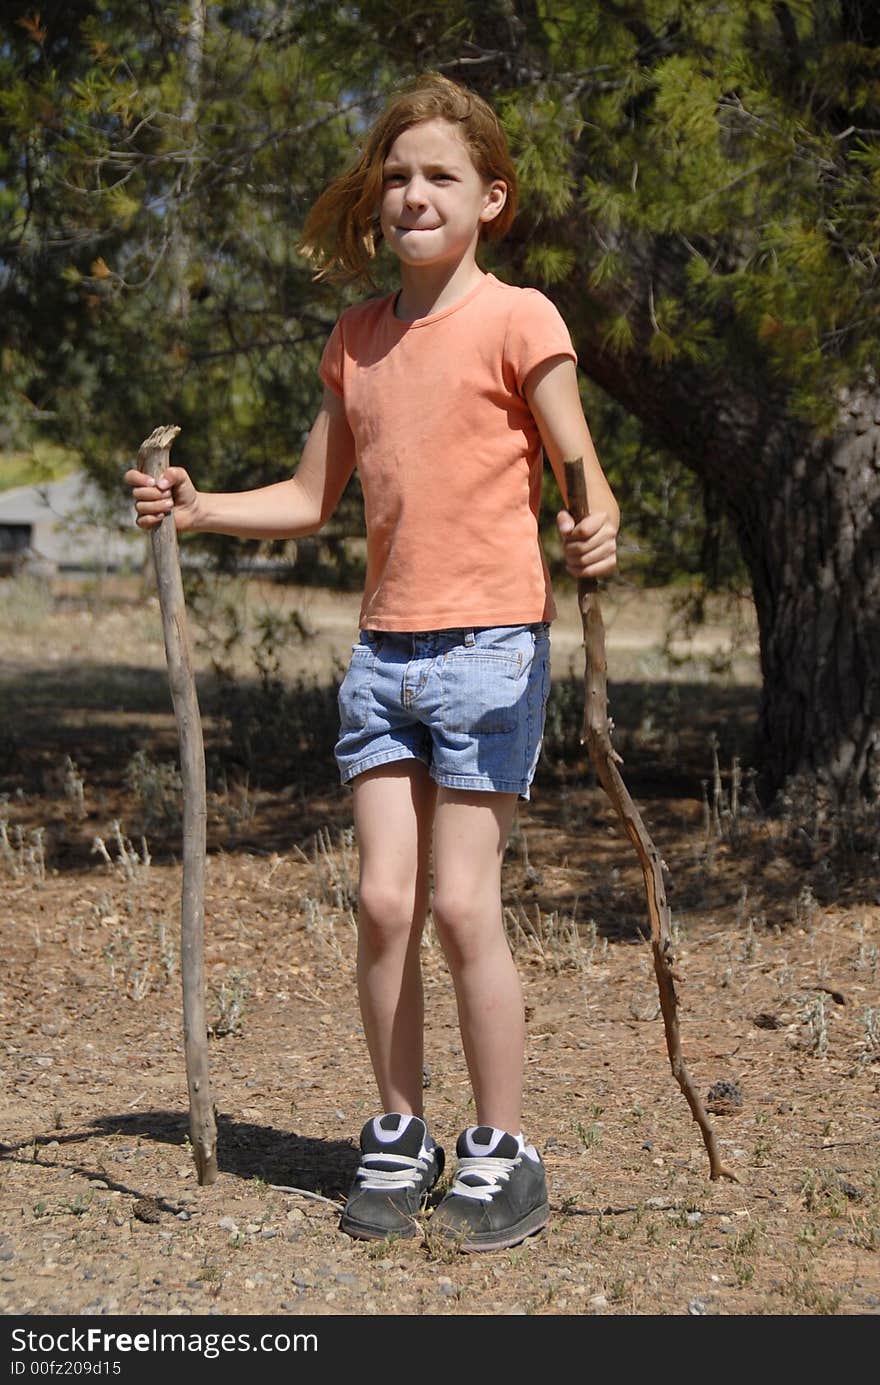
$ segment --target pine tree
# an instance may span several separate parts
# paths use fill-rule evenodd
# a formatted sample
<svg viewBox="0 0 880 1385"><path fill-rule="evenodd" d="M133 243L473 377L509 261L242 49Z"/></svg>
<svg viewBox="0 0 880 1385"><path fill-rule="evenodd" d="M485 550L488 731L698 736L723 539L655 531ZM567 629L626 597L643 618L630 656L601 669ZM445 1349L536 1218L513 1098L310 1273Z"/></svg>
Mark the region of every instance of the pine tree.
<svg viewBox="0 0 880 1385"><path fill-rule="evenodd" d="M377 30L392 25L400 65L434 66L480 89L501 109L517 152L526 205L509 245L507 269L518 280L545 284L571 325L584 372L641 423L643 434L680 458L720 500L734 527L750 576L759 620L763 682L760 749L766 798L802 775L837 804L877 799L880 788L880 388L877 376L880 276L880 11L866 0L731 0L710 7L673 0L499 0L443 6L443 34L428 33L420 6L365 2L360 15Z"/></svg>
<svg viewBox="0 0 880 1385"><path fill-rule="evenodd" d="M436 67L482 91L503 114L522 176L523 212L491 267L514 280L544 286L569 320L584 372L639 425L642 436L684 462L733 525L753 587L760 628L763 680L760 749L767 798L801 775L838 803L862 804L880 794L880 393L877 374L880 297L880 10L868 0L730 0L711 5L659 0L365 0L355 9L319 0L260 0L237 7L205 2L197 96L192 92L194 0L159 5L78 0L36 8L13 0L4 10L0 66L0 254L3 334L0 387L10 405L76 442L95 471L113 478L142 434L171 413L185 429L175 454L207 485L244 486L275 478L293 465L319 395L315 365L341 298L316 284L294 248L305 211L397 80Z"/></svg>

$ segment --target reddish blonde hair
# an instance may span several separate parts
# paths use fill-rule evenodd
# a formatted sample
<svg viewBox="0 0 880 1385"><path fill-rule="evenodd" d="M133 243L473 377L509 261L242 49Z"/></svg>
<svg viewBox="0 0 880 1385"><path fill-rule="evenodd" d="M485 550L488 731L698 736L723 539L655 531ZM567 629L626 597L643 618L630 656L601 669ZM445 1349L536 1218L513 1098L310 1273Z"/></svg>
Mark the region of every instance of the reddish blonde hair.
<svg viewBox="0 0 880 1385"><path fill-rule="evenodd" d="M396 93L370 130L359 157L351 167L331 182L313 205L304 225L299 250L319 265L318 277L330 277L349 282L360 280L372 286L371 267L381 236L378 214L383 182L383 164L396 138L410 127L439 117L457 128L478 173L487 182L502 180L507 186L507 200L500 214L481 227L481 236L497 240L507 232L516 214L518 199L517 176L504 132L494 111L480 96L437 72L426 72Z"/></svg>

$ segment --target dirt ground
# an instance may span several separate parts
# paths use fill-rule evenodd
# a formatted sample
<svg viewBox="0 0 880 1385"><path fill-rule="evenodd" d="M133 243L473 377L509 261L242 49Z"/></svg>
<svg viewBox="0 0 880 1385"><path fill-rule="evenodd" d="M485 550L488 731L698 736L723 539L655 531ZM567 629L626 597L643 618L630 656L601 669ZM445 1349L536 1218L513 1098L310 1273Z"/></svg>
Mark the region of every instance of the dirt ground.
<svg viewBox="0 0 880 1385"><path fill-rule="evenodd" d="M219 1180L199 1188L188 1146L178 953L180 876L173 776L174 737L155 600L130 585L5 586L0 606L0 919L5 957L0 979L0 1309L4 1314L565 1315L877 1314L880 1309L880 1106L880 920L875 847L792 810L773 820L760 814L733 757L746 757L758 694L753 631L745 610L731 660L729 611L671 648L662 638L670 597L615 588L606 599L614 714L628 781L667 864L681 987L683 1052L701 1093L730 1083L733 1106L711 1117L737 1182L711 1182L699 1132L670 1073L651 962L641 877L630 847L582 756L549 751L509 847L504 878L506 917L527 1000L526 1133L545 1154L553 1217L545 1232L510 1251L465 1257L424 1238L381 1244L350 1242L336 1227L342 1199L357 1163L357 1133L376 1105L353 983L356 874L348 797L327 771L268 787L223 768L221 717L215 713L207 656L199 654L210 774L206 936L213 1095L219 1115ZM423 949L426 996L426 1111L447 1150L473 1115L446 965L430 928ZM298 611L315 636L284 657L283 670L332 675L352 643L357 598L300 589L279 594L251 589L250 601ZM555 677L579 666L576 612L554 629Z"/></svg>

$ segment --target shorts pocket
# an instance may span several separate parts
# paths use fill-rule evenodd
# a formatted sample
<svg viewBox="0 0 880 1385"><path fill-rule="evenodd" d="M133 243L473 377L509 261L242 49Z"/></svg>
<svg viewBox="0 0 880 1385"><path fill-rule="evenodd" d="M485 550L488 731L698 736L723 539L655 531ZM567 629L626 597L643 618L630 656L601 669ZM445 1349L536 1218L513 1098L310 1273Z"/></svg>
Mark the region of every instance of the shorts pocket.
<svg viewBox="0 0 880 1385"><path fill-rule="evenodd" d="M516 639L505 639L496 647L474 646L456 649L445 656L442 671L442 720L446 732L469 734L513 734L528 715L525 703L528 671L533 657L534 641L529 631L518 632Z"/></svg>
<svg viewBox="0 0 880 1385"><path fill-rule="evenodd" d="M367 719L376 658L375 650L367 643L354 644L348 669L339 688L337 702L341 729L345 731L357 730L363 727Z"/></svg>

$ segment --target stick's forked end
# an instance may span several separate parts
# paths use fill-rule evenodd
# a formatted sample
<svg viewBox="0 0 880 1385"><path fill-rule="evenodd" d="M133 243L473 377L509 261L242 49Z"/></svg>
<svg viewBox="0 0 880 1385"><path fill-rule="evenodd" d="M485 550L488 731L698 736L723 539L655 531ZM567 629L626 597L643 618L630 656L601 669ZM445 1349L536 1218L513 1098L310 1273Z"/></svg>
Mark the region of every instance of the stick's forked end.
<svg viewBox="0 0 880 1385"><path fill-rule="evenodd" d="M149 450L161 450L170 446L182 429L177 425L165 425L156 428L142 443L139 449L138 456Z"/></svg>

